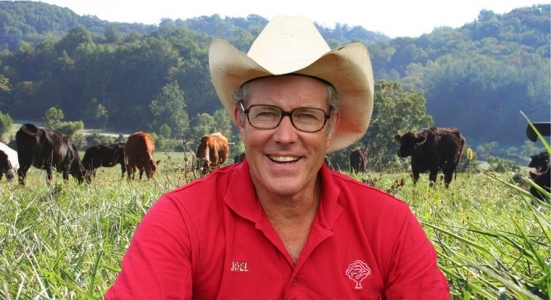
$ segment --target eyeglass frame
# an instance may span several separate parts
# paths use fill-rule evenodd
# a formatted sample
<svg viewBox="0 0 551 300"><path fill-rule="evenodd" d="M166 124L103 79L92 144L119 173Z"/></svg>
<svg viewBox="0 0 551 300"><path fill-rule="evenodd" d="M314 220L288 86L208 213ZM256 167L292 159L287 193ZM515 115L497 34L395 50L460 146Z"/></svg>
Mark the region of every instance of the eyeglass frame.
<svg viewBox="0 0 551 300"><path fill-rule="evenodd" d="M242 112L246 115L248 123L254 128L260 130L270 130L274 129L278 127L285 116L289 117L291 123L295 129L301 132L310 133L315 133L320 131L324 128L328 121L331 117L331 113L334 108L330 106L329 113L325 112L322 108L308 107L297 107L290 111L286 111L279 107L274 105L262 104L251 105L247 108L244 107L244 100L237 101L241 108ZM266 106L276 108L281 111L281 115L280 119L274 127L270 128L259 128L253 125L250 120L249 116L250 108L256 106ZM312 131L307 131L299 129L295 124L292 117L293 112L298 109L313 109L321 111L324 113L324 121L322 125L318 130Z"/></svg>

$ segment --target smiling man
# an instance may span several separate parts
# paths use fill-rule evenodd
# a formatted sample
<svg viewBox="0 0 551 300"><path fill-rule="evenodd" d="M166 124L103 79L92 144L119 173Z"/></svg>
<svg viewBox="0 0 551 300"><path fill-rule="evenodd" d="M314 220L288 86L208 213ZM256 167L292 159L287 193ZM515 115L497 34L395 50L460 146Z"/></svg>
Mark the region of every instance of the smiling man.
<svg viewBox="0 0 551 300"><path fill-rule="evenodd" d="M362 44L353 44L331 51L311 21L304 17L277 17L273 19L260 34L246 55L224 41L213 41L209 51L209 61L213 84L224 106L233 117L246 148L245 161L218 170L209 175L163 195L148 212L138 227L122 263L122 269L114 284L107 292L105 299L450 299L449 289L446 279L438 268L436 251L407 204L383 192L329 169L324 163L325 154L347 147L359 139L367 130L373 106L374 83L368 52Z"/></svg>

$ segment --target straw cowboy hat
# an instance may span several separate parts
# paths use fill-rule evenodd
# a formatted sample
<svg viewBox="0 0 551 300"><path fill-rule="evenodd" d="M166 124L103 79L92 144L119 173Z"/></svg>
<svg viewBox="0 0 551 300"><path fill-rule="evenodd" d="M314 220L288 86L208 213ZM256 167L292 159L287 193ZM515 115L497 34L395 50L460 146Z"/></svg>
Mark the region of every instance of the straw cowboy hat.
<svg viewBox="0 0 551 300"><path fill-rule="evenodd" d="M209 49L209 62L211 75L214 87L222 103L232 116L234 108L233 93L246 82L255 78L288 74L300 74L320 78L330 83L335 87L342 102L340 113L340 122L326 152L332 152L346 147L360 139L367 129L370 121L373 106L374 84L371 64L368 52L364 45L359 43L350 44L332 51L314 25L308 18L300 16L294 17L276 16L267 25L254 42L246 55L223 40L214 40Z"/></svg>

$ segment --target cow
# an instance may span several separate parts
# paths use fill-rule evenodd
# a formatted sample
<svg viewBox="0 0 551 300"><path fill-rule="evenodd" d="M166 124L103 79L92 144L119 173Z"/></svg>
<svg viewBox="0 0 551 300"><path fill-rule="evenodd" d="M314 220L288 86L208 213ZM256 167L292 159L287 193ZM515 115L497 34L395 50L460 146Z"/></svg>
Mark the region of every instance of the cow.
<svg viewBox="0 0 551 300"><path fill-rule="evenodd" d="M196 150L196 157L198 161L198 166L201 165L201 171L202 175L205 175L220 167L227 159L229 155L229 144L227 138L223 136L220 132L216 132L202 137L198 146Z"/></svg>
<svg viewBox="0 0 551 300"><path fill-rule="evenodd" d="M89 170L89 173L95 177L96 171L100 167L112 167L120 163L122 176L123 178L127 168L125 161L125 153L126 143L116 143L114 144L102 144L89 147L85 152L84 156L82 160L82 164L84 165L85 169Z"/></svg>
<svg viewBox="0 0 551 300"><path fill-rule="evenodd" d="M8 182L14 178L15 174L19 168L19 165L17 152L5 144L0 142L0 181L5 173Z"/></svg>
<svg viewBox="0 0 551 300"><path fill-rule="evenodd" d="M357 147L355 148L350 150L349 160L350 164L350 172L353 173L364 172L366 171L367 157L367 150L362 147Z"/></svg>
<svg viewBox="0 0 551 300"><path fill-rule="evenodd" d="M550 136L551 134L551 122L535 122L537 123L532 123L538 132L543 136ZM536 142L538 137L536 133L530 124L528 124L526 130L526 134L529 140L533 142Z"/></svg>
<svg viewBox="0 0 551 300"><path fill-rule="evenodd" d="M529 156L531 157L531 161L529 162L528 167L533 168L535 168L537 172L541 172L548 168L549 166L549 153L544 151L545 152L538 153L540 154Z"/></svg>
<svg viewBox="0 0 551 300"><path fill-rule="evenodd" d="M70 175L76 178L79 183L90 181L90 177L82 164L76 147L70 137L52 129L42 127L38 127L32 124L24 124L16 133L16 140L18 159L20 167L17 172L20 185L25 185L26 174L31 166L40 169L46 170L47 174L47 184L50 185L52 178L52 170L62 173L64 181L68 181Z"/></svg>
<svg viewBox="0 0 551 300"><path fill-rule="evenodd" d="M240 153L242 154L236 155L234 157L234 163L236 163L243 162L245 158L245 152Z"/></svg>
<svg viewBox="0 0 551 300"><path fill-rule="evenodd" d="M154 141L149 134L141 131L137 131L129 136L126 143L125 160L128 169L127 180L134 180L136 171L139 170L139 178L140 181L145 170L147 179L154 179L157 168L161 162L160 160L154 161L153 158L153 153L155 150L155 146Z"/></svg>
<svg viewBox="0 0 551 300"><path fill-rule="evenodd" d="M441 170L444 175L444 180L445 186L447 189L456 171L456 168L462 156L464 147L466 140L457 128L449 127L450 128L432 126L428 129L421 129L415 133L409 132L402 135L395 135L394 138L400 145L397 155L403 158L411 156L411 166L414 185L418 181L420 173L429 171L429 178L431 187L435 184L438 172Z"/></svg>
<svg viewBox="0 0 551 300"><path fill-rule="evenodd" d="M7 181L11 181L14 177L14 173L13 168L11 162L10 162L7 154L1 150L0 151L0 180L2 179L4 174L6 174Z"/></svg>
<svg viewBox="0 0 551 300"><path fill-rule="evenodd" d="M543 189L548 192L551 192L550 185L551 178L550 177L550 170L549 166L544 172L538 173L533 172L529 172L529 174L533 182L537 185ZM549 202L549 198L548 198L539 192L537 188L533 186L531 186L529 192L534 196L542 201L547 202Z"/></svg>

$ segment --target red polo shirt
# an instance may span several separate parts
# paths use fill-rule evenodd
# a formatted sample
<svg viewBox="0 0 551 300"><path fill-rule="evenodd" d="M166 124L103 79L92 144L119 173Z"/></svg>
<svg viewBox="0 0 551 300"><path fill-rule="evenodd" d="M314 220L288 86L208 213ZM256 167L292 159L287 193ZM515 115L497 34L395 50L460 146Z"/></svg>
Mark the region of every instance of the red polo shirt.
<svg viewBox="0 0 551 300"><path fill-rule="evenodd" d="M163 195L147 213L138 227L122 262L122 271L106 295L106 299L379 299L450 299L449 288L446 279L438 268L436 252L407 204L383 192L329 169L324 165L321 170L322 190L320 205L306 244L295 265L257 200L250 176L248 161L229 166Z"/></svg>

